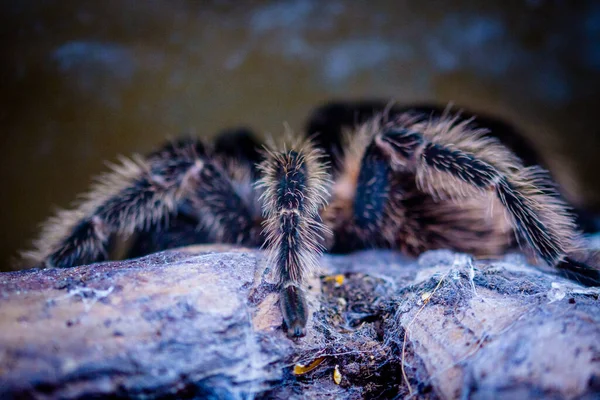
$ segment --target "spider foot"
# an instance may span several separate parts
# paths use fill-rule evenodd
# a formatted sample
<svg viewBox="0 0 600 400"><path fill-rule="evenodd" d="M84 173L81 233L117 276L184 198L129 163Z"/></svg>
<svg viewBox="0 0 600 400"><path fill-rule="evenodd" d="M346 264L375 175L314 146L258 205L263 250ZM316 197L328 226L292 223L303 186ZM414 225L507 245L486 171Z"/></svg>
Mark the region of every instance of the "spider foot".
<svg viewBox="0 0 600 400"><path fill-rule="evenodd" d="M282 289L280 296L280 306L288 337L292 338L303 337L306 333L306 327L308 316L308 310L305 298L301 288L295 285L289 285Z"/></svg>
<svg viewBox="0 0 600 400"><path fill-rule="evenodd" d="M597 266L600 259L600 252L596 251L589 251L579 254L571 254L562 261L557 264L560 273L567 278L575 281L585 286L600 286L600 270Z"/></svg>

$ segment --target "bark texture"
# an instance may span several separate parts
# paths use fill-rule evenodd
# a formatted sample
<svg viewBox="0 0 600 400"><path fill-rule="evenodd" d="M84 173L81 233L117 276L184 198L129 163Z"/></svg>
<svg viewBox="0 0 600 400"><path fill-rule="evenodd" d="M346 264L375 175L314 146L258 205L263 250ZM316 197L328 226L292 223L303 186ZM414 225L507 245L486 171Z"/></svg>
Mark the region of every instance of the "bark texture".
<svg viewBox="0 0 600 400"><path fill-rule="evenodd" d="M154 254L137 260L104 263L61 270L32 270L0 274L0 398L87 398L91 397L184 398L392 398L471 399L524 398L591 399L600 397L600 290L588 289L528 265L517 255L493 262L474 261L468 256L445 251L428 252L415 261L387 251L369 251L346 256L324 256L321 271L311 282L309 335L295 342L284 337L274 278L261 251L223 247L194 247Z"/></svg>

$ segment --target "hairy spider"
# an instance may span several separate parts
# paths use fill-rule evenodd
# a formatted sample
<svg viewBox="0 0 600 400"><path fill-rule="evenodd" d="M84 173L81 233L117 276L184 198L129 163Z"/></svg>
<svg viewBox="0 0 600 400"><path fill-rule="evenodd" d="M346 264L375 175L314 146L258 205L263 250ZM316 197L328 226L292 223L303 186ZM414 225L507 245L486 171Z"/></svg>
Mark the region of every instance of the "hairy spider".
<svg viewBox="0 0 600 400"><path fill-rule="evenodd" d="M280 283L280 304L288 336L304 336L308 313L303 292L304 280L324 251L344 252L365 248L393 248L414 256L430 249L447 248L481 257L498 256L519 242L544 262L557 268L562 274L588 285L599 285L598 254L584 249L577 222L546 171L539 167L537 155L524 140L509 127L489 117L474 118L468 113L453 114L436 106L389 107L376 103L337 103L320 108L313 114L306 138L291 140L280 146L270 145L261 150L249 130L228 131L209 144L193 138L172 142L146 157L123 158L91 188L71 210L61 211L47 222L29 257L46 267L70 267L107 259L114 234L137 235L129 255L134 256L185 244L213 242L267 247ZM352 128L352 134L342 135L344 128ZM526 164L515 153L523 154Z"/></svg>

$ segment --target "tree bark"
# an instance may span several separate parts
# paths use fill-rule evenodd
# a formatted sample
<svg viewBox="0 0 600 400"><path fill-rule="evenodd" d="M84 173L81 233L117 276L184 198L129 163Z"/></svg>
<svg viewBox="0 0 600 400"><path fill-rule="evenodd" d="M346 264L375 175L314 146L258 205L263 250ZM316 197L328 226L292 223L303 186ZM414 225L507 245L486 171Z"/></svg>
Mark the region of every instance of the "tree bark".
<svg viewBox="0 0 600 400"><path fill-rule="evenodd" d="M474 261L468 256L445 251L428 252L415 261L387 251L368 251L346 256L323 256L321 274L310 281L309 305L311 310L308 336L290 341L282 331L276 283L261 251L223 247L193 247L149 255L141 259L103 263L60 270L30 270L0 274L0 398L87 398L91 397L178 398L377 398L488 399L545 398L590 399L600 397L600 290L586 288L527 265L519 255L492 262Z"/></svg>

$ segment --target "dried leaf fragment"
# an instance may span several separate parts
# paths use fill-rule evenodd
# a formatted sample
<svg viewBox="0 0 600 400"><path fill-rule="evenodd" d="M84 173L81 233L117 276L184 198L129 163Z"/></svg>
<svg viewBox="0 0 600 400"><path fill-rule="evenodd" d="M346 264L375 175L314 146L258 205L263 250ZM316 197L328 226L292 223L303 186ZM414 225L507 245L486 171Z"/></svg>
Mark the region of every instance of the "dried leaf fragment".
<svg viewBox="0 0 600 400"><path fill-rule="evenodd" d="M336 365L333 372L333 377L334 383L338 385L341 383L342 377L342 376L339 370L339 366L337 365Z"/></svg>
<svg viewBox="0 0 600 400"><path fill-rule="evenodd" d="M325 359L325 357L318 357L307 365L299 364L294 365L293 372L293 374L298 376L303 375L313 370L321 364Z"/></svg>
<svg viewBox="0 0 600 400"><path fill-rule="evenodd" d="M340 287L344 282L345 278L343 274L338 274L336 275L326 276L324 279L325 282L334 282L334 283L336 287Z"/></svg>

